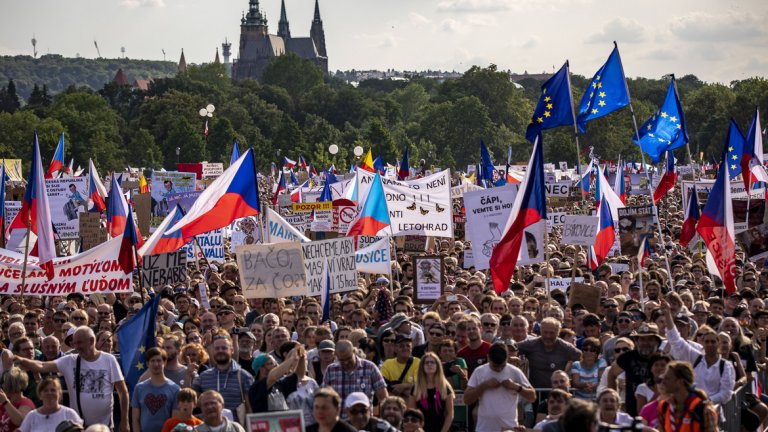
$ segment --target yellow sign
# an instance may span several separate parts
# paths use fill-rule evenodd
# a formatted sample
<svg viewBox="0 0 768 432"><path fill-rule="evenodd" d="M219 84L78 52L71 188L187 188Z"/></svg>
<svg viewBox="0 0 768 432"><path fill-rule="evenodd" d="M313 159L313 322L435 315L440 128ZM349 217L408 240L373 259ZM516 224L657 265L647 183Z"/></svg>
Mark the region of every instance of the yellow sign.
<svg viewBox="0 0 768 432"><path fill-rule="evenodd" d="M0 159L0 164L5 165L6 173L11 181L15 181L19 182L23 180L22 175L21 163L21 159Z"/></svg>
<svg viewBox="0 0 768 432"><path fill-rule="evenodd" d="M332 210L333 206L332 202L328 201L329 202L319 202L297 203L292 203L292 210L295 212L310 212L313 210Z"/></svg>

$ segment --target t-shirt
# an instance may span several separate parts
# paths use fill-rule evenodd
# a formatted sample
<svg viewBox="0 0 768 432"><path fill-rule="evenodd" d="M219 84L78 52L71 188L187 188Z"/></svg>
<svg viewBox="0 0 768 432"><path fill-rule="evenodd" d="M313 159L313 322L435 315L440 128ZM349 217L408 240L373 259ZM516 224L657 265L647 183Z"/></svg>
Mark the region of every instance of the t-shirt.
<svg viewBox="0 0 768 432"><path fill-rule="evenodd" d="M631 416L638 416L635 393L640 384L647 382L651 375L650 364L649 358L643 357L635 350L621 354L616 360L616 364L623 369L626 375L626 380L625 401L627 413Z"/></svg>
<svg viewBox="0 0 768 432"><path fill-rule="evenodd" d="M515 428L518 424L517 419L517 406L519 397L518 393L500 386L494 389L486 390L480 397L478 410L476 432L497 432L503 430ZM523 386L530 387L530 383L521 370L513 365L507 364L501 372L493 371L487 364L477 368L470 378L467 386L476 388L489 379L493 378L500 382L509 379Z"/></svg>
<svg viewBox="0 0 768 432"><path fill-rule="evenodd" d="M78 424L82 425L82 420L76 411L68 407L61 406L59 410L52 414L45 415L39 413L36 409L26 415L19 429L22 432L38 432L42 431L49 432L54 431L59 424L64 421L69 420Z"/></svg>
<svg viewBox="0 0 768 432"><path fill-rule="evenodd" d="M590 383L595 384L595 391L589 392L582 389L577 389L574 391L574 395L579 398L592 401L596 400L596 389L599 382L599 371L607 366L605 362L601 357L591 368L587 369L582 365L580 361L577 361L573 363L570 373L571 375L578 374L581 384Z"/></svg>
<svg viewBox="0 0 768 432"><path fill-rule="evenodd" d="M251 409L253 413L261 413L268 412L268 395L276 388L281 392L287 403L287 399L291 393L295 392L298 382L298 378L295 374L291 374L276 381L271 389L267 390L267 378L262 379L253 383L249 389L247 395Z"/></svg>
<svg viewBox="0 0 768 432"><path fill-rule="evenodd" d="M399 363L396 357L385 361L381 368L382 375L387 382L397 382L405 369L407 363ZM413 357L413 360L403 380L397 383L415 383L416 378L420 362L420 358Z"/></svg>
<svg viewBox="0 0 768 432"><path fill-rule="evenodd" d="M489 342L483 341L479 348L475 349L471 349L469 345L466 346L457 352L457 357L462 357L466 361L470 375L474 372L476 368L486 363L488 352L491 345Z"/></svg>
<svg viewBox="0 0 768 432"><path fill-rule="evenodd" d="M9 432L16 431L20 425L15 425L12 421L9 414L6 410L4 405L0 405L0 432ZM34 404L29 398L23 397L16 402L12 403L14 407L18 409L22 407L27 407L32 409L36 408Z"/></svg>
<svg viewBox="0 0 768 432"><path fill-rule="evenodd" d="M180 388L176 383L166 378L166 383L159 386L153 385L150 379L136 385L134 389L131 401L131 407L134 409L140 409L140 424L142 432L160 432L166 420L171 417L177 393L179 392Z"/></svg>
<svg viewBox="0 0 768 432"><path fill-rule="evenodd" d="M114 384L125 380L115 357L108 353L101 352L96 360L92 362L81 359L80 376L80 394L81 410L83 414L83 420L86 427L93 424L113 425L112 416L114 406L113 395ZM75 375L77 354L69 354L54 360L60 373L64 376L69 392L70 407L77 411L77 395L75 389Z"/></svg>
<svg viewBox="0 0 768 432"><path fill-rule="evenodd" d="M188 383L185 383L187 373L187 369L184 367L180 367L176 369L164 369L164 373L166 377L181 387ZM196 377L196 373L192 378Z"/></svg>
<svg viewBox="0 0 768 432"><path fill-rule="evenodd" d="M526 356L529 364L529 373L530 379L534 387L541 388L547 388L551 386L551 377L553 371L560 370L564 370L568 362L579 360L581 356L581 351L571 344L561 339L556 339L554 347L550 350L546 349L540 337L518 343L519 354Z"/></svg>
<svg viewBox="0 0 768 432"><path fill-rule="evenodd" d="M352 426L344 420L339 420L334 426L331 430L331 432L358 432L357 429ZM306 432L319 432L319 426L316 422L316 424L312 425L306 427Z"/></svg>
<svg viewBox="0 0 768 432"><path fill-rule="evenodd" d="M163 425L162 432L171 432L177 425L182 423L194 428L194 427L199 425L204 422L196 417L192 416L190 419L184 420L177 417L173 417L167 420Z"/></svg>

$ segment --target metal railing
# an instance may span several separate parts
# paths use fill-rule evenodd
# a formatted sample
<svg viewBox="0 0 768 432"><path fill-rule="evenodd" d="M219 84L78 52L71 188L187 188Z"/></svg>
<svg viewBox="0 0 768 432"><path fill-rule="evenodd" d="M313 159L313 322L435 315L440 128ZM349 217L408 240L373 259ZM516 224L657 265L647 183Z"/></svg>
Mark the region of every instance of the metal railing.
<svg viewBox="0 0 768 432"><path fill-rule="evenodd" d="M733 396L727 403L720 405L720 409L718 410L720 429L726 432L741 432L741 411L746 394L752 390L750 385L743 385L734 391Z"/></svg>

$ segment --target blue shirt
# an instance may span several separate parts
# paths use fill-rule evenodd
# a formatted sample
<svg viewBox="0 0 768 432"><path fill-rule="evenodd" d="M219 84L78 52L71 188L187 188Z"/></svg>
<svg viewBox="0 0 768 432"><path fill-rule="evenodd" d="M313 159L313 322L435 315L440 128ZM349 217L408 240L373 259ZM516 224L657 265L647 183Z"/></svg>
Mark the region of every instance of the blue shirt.
<svg viewBox="0 0 768 432"><path fill-rule="evenodd" d="M142 432L160 432L166 420L172 417L172 413L177 393L180 391L180 387L171 380L166 378L166 383L160 386L154 386L149 379L140 383L135 386L130 406L134 409L140 409L140 427Z"/></svg>

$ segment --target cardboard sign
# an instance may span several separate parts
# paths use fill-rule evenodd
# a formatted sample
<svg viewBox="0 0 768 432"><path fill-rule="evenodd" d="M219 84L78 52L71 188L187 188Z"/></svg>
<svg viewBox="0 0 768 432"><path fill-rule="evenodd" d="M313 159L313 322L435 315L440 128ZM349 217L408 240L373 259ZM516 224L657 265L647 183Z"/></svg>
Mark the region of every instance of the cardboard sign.
<svg viewBox="0 0 768 432"><path fill-rule="evenodd" d="M248 217L235 220L230 227L231 232L230 247L230 251L234 252L236 247L242 245L249 245L263 242L262 241L262 232L261 225L256 217Z"/></svg>
<svg viewBox="0 0 768 432"><path fill-rule="evenodd" d="M151 213L152 217L150 226L154 229L159 226L172 207L169 198L175 194L185 192L191 192L195 191L196 181L196 177L195 173L178 172L168 172L153 171L151 179Z"/></svg>
<svg viewBox="0 0 768 432"><path fill-rule="evenodd" d="M643 239L647 236L653 236L656 231L656 219L653 206L646 206L618 208L618 214L619 218L617 223L618 227L618 236L622 255L636 256L642 243Z"/></svg>
<svg viewBox="0 0 768 432"><path fill-rule="evenodd" d="M561 227L564 225L567 214L566 212L547 212L547 231L550 233L553 227Z"/></svg>
<svg viewBox="0 0 768 432"><path fill-rule="evenodd" d="M440 298L444 289L444 261L442 256L413 256L414 282L414 303L433 303Z"/></svg>
<svg viewBox="0 0 768 432"><path fill-rule="evenodd" d="M566 197L570 196L570 190L572 182L568 181L554 182L545 183L546 195L548 197Z"/></svg>
<svg viewBox="0 0 768 432"><path fill-rule="evenodd" d="M204 162L202 169L202 176L204 179L213 178L219 177L223 173L224 169L223 167L223 163L214 163Z"/></svg>
<svg viewBox="0 0 768 432"><path fill-rule="evenodd" d="M344 236L349 230L349 225L357 218L358 210L356 206L348 206L334 206L332 215L333 219L333 229Z"/></svg>
<svg viewBox="0 0 768 432"><path fill-rule="evenodd" d="M52 221L60 239L75 239L79 238L79 213L87 210L87 202L88 192L87 177L78 177L74 178L67 178L49 179L45 180L45 187L48 195Z"/></svg>
<svg viewBox="0 0 768 432"><path fill-rule="evenodd" d="M357 289L356 263L354 241L353 237L341 237L333 239L301 243L304 251L304 265L309 293L312 296L320 295L323 288L322 276L324 263L327 258L331 277L331 294L355 290Z"/></svg>
<svg viewBox="0 0 768 432"><path fill-rule="evenodd" d="M168 203L169 209L175 208L177 204L185 211L183 212L188 212L202 192L198 190L194 190L192 191L168 194L166 198Z"/></svg>
<svg viewBox="0 0 768 432"><path fill-rule="evenodd" d="M329 211L333 209L332 202L329 201L325 202L314 202L292 203L292 212L309 212L321 210L327 210Z"/></svg>
<svg viewBox="0 0 768 432"><path fill-rule="evenodd" d="M183 249L173 252L154 255L146 255L142 257L141 277L142 287L149 287L158 288L166 285L171 285L187 281L186 264L187 252Z"/></svg>
<svg viewBox="0 0 768 432"><path fill-rule="evenodd" d="M547 222L542 220L529 226L523 230L523 243L519 254L518 265L525 265L543 262L545 259L545 251L544 236Z"/></svg>
<svg viewBox="0 0 768 432"><path fill-rule="evenodd" d="M357 271L362 273L377 274L389 274L391 267L391 262L390 241L388 237L384 237L373 243L361 248L358 240L358 249L355 254Z"/></svg>
<svg viewBox="0 0 768 432"><path fill-rule="evenodd" d="M568 307L571 307L576 304L581 304L588 310L593 313L600 313L600 302L602 293L600 288L596 286L579 283L573 283L570 287Z"/></svg>
<svg viewBox="0 0 768 432"><path fill-rule="evenodd" d="M82 250L88 250L100 244L104 243L107 239L107 232L106 227L102 226L101 221L101 216L99 213L89 212L81 212L79 215L79 227Z"/></svg>
<svg viewBox="0 0 768 432"><path fill-rule="evenodd" d="M251 414L247 414L247 432L297 432L306 431L303 413L301 410L290 410L288 411L274 411L265 413Z"/></svg>
<svg viewBox="0 0 768 432"><path fill-rule="evenodd" d="M591 246L594 244L597 234L598 217L594 216L574 215L566 215L563 227L563 232L562 243L570 245Z"/></svg>
<svg viewBox="0 0 768 432"><path fill-rule="evenodd" d="M406 252L425 252L427 247L427 236L413 236L409 235L404 237L404 240L398 240L403 242L402 249ZM398 237L399 239L403 237Z"/></svg>
<svg viewBox="0 0 768 432"><path fill-rule="evenodd" d="M133 209L136 216L136 220L140 231L144 236L148 236L150 232L151 212L151 193L144 193L142 194L133 194Z"/></svg>
<svg viewBox="0 0 768 432"><path fill-rule="evenodd" d="M255 245L243 245L236 248L237 261L243 293L246 298L275 298L307 295L307 288L303 250L300 243L293 242L289 243Z"/></svg>
<svg viewBox="0 0 768 432"><path fill-rule="evenodd" d="M468 269L474 267L474 258L473 253L471 249L467 249L463 251L463 268Z"/></svg>

